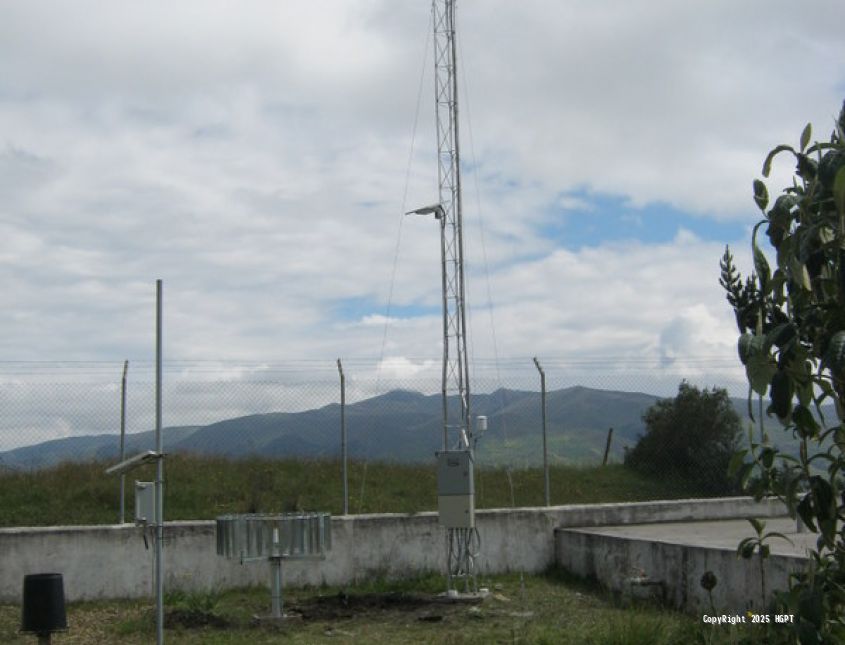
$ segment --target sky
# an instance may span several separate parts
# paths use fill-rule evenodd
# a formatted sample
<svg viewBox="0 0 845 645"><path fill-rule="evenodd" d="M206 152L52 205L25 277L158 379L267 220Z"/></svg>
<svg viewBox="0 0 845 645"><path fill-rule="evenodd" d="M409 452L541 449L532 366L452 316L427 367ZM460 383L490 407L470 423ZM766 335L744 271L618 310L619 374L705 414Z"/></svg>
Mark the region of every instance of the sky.
<svg viewBox="0 0 845 645"><path fill-rule="evenodd" d="M121 2L12 0L0 4L0 274L6 307L0 323L0 379L12 384L32 365L61 361L148 362L154 357L155 279L164 281L164 356L188 378L200 363L224 381L293 362L333 367L336 357L381 369L388 379L438 372L441 340L438 230L432 219L402 216L405 211L437 201L433 74L429 0L378 0ZM718 283L719 258L729 243L743 272L750 270L750 232L759 217L750 191L766 153L778 143L796 143L807 121L826 140L845 96L844 6L839 0L681 3L664 1L458 0L458 49L470 352L477 369L529 364L532 355L576 379L637 390L606 374L642 372L675 387L680 374L709 385L743 377L736 365L736 325ZM790 181L791 166L781 161L768 184L773 195Z"/></svg>

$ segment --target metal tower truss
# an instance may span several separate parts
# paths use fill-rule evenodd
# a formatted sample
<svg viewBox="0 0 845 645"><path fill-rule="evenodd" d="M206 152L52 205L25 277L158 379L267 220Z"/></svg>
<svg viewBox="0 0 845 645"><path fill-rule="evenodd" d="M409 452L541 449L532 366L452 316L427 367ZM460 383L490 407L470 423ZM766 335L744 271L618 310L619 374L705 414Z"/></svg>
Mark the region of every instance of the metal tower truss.
<svg viewBox="0 0 845 645"><path fill-rule="evenodd" d="M438 508L440 524L446 528L448 594L457 593L456 584L463 579L464 592L478 593L475 562L480 546L480 537L474 519L473 451L475 446L470 413L470 392L466 326L464 266L457 79L455 0L432 0L434 38L436 127L438 170L439 204L433 208L441 226L441 242L443 329L442 392L443 420L443 452L438 454Z"/></svg>
<svg viewBox="0 0 845 645"><path fill-rule="evenodd" d="M455 0L432 0L434 32L436 125L438 160L439 203L441 207L443 279L443 357L442 382L444 427L443 448L470 448L471 434L469 399L469 377L466 328L461 189L459 145L455 28ZM450 441L450 433L455 438Z"/></svg>
<svg viewBox="0 0 845 645"><path fill-rule="evenodd" d="M446 529L448 595L457 594L456 583L463 579L465 593L478 593L475 562L480 548L480 537L475 525L474 460L473 454L477 437L470 420L470 394L467 346L459 137L455 26L455 0L432 0L432 13L434 32L436 129L437 146L439 203L408 212L423 215L433 214L440 224L443 329L442 362L443 451L437 453L438 507L439 524ZM486 427L486 417L479 417L476 431L480 435Z"/></svg>

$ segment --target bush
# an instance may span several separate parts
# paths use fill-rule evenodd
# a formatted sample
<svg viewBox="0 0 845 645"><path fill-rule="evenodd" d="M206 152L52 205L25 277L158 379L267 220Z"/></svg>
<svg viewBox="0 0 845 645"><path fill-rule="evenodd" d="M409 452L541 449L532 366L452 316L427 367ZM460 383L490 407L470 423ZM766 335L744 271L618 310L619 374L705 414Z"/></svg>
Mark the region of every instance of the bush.
<svg viewBox="0 0 845 645"><path fill-rule="evenodd" d="M675 399L662 399L647 410L643 417L647 433L640 437L635 447L626 454L624 464L645 474L675 477L691 484L703 493L716 495L736 492L738 488L735 480L728 477L728 470L732 456L738 447L741 430L740 422L725 389L717 388L700 390L684 381L680 385Z"/></svg>

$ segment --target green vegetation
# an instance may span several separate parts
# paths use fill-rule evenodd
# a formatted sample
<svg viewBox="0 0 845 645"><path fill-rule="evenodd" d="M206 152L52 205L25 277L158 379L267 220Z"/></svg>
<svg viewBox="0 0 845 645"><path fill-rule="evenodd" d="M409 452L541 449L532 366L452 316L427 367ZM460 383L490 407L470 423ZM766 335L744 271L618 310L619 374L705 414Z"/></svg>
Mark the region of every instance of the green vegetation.
<svg viewBox="0 0 845 645"><path fill-rule="evenodd" d="M268 589L252 589L206 594L169 594L166 603L166 640L173 643L242 644L279 642L300 643L354 642L367 643L494 643L659 645L708 643L715 630L720 642L742 642L731 639L732 628L703 625L700 620L647 604L633 604L554 570L539 576L502 575L481 580L492 594L479 605L443 604L434 597L444 588L442 576L434 574L396 582L377 580L350 588L318 588L285 590L285 612L300 616L280 626L258 626L252 616L269 613ZM114 602L72 603L68 609L69 631L56 637L56 643L149 643L154 637L154 618L151 600ZM0 606L0 641L14 645L32 642L32 636L17 634L20 618L18 606Z"/></svg>
<svg viewBox="0 0 845 645"><path fill-rule="evenodd" d="M647 431L625 457L625 464L644 474L661 476L692 483L698 490L711 495L736 494L738 490L735 479L728 477L728 468L732 457L739 446L741 431L740 420L725 389L717 388L701 390L684 382L680 384L676 398L659 400L642 415Z"/></svg>
<svg viewBox="0 0 845 645"><path fill-rule="evenodd" d="M253 458L240 460L211 457L176 455L168 457L165 468L165 519L211 519L224 513L285 512L296 510L326 510L338 515L342 509L341 467L337 460L277 460ZM0 526L43 526L67 524L116 524L119 505L119 478L104 475L105 462L67 463L34 472L7 472L0 475ZM436 510L435 472L432 465L351 462L349 470L350 509L351 513L416 512ZM694 487L645 476L619 465L600 467L578 467L556 466L550 469L551 500L553 504L619 502L690 497L701 493ZM543 505L543 472L539 467L513 470L480 466L476 471L476 491L478 508ZM125 516L130 519L134 510L133 482L154 480L154 466L148 466L127 476Z"/></svg>
<svg viewBox="0 0 845 645"><path fill-rule="evenodd" d="M794 178L769 208L769 192L763 180L753 181L753 197L764 218L754 227L751 240L754 274L744 281L736 269L729 248L722 257L720 282L735 313L739 335L738 350L750 384L748 407L752 411L752 396L756 394L759 432L751 433L748 449L737 453L732 465L749 492L758 498L772 494L784 500L792 517L798 516L818 537L809 572L791 577L790 591L779 599L783 612L797 615L794 635L802 643L845 642L845 484L842 479L845 464L845 250L845 104L828 142L811 144L812 130L809 124L803 130L797 148L783 144L773 149L763 163L762 176L768 177L775 156L788 152L796 163ZM783 426L783 432L800 440L798 456L783 452L762 423L764 397L768 397L767 415L776 417ZM761 539L739 545L742 557L768 556L768 545ZM762 226L774 253L775 271L757 241ZM838 419L822 415L821 403L833 401Z"/></svg>

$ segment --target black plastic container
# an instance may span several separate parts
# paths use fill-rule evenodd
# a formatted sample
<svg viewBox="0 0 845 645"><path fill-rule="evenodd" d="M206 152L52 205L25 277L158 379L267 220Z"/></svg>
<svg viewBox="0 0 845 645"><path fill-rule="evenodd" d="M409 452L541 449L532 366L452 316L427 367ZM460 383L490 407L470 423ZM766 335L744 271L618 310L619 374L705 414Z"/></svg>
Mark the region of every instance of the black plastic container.
<svg viewBox="0 0 845 645"><path fill-rule="evenodd" d="M56 573L26 574L23 584L23 598L21 631L45 635L57 631L67 630L67 625L62 574Z"/></svg>

